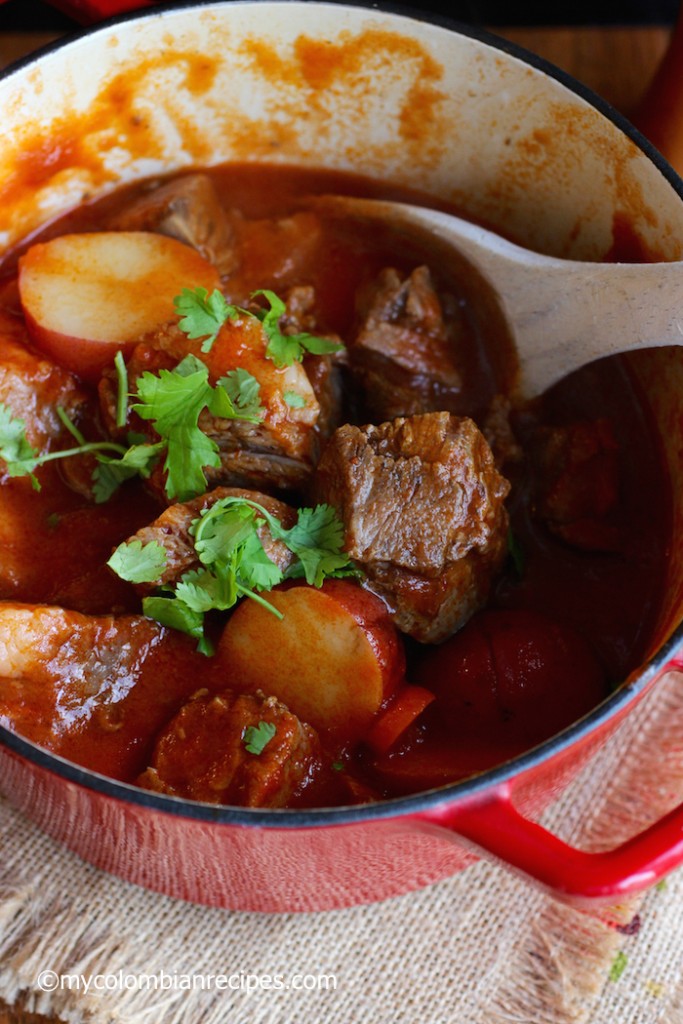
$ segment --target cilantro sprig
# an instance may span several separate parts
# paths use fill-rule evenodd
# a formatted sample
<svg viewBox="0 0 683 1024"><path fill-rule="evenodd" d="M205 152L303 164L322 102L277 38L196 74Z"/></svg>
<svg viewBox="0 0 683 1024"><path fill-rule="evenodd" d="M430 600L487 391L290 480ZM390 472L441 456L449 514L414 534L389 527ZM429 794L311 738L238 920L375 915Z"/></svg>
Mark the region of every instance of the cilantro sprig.
<svg viewBox="0 0 683 1024"><path fill-rule="evenodd" d="M87 442L63 409L58 410L60 419L77 443L75 447L40 454L27 440L25 420L15 416L4 403L0 403L0 459L4 459L8 476L29 476L35 489L41 489L34 470L47 462L92 453L98 462L93 473L93 491L96 503L106 502L124 481L136 476L148 478L159 458L165 455L164 468L166 472L165 490L169 499L186 500L206 491L205 467L220 467L219 446L198 427L198 419L205 407L216 417L259 423L263 412L259 397L260 383L244 369L231 370L213 386L208 381L208 369L196 356L189 355L172 370L163 369L157 374L145 371L137 382L137 401L132 408L143 420L150 420L160 440L149 443L144 436L128 434L128 445L112 441ZM117 426L125 426L128 411L127 374L124 359L117 356L115 363L118 380L116 411Z"/></svg>
<svg viewBox="0 0 683 1024"><path fill-rule="evenodd" d="M235 320L247 312L236 306L229 304L220 291L216 288L210 295L204 287L198 287L194 289L184 288L174 300L174 310L180 318L178 326L191 340L204 339L201 349L205 354L210 351L223 325L229 320Z"/></svg>
<svg viewBox="0 0 683 1024"><path fill-rule="evenodd" d="M265 748L275 736L277 730L275 724L260 720L257 726L249 726L245 728L242 737L245 749L250 753L258 756L263 753Z"/></svg>
<svg viewBox="0 0 683 1024"><path fill-rule="evenodd" d="M306 333L287 335L281 331L280 320L286 312L286 304L272 291L264 288L251 293L250 299L262 296L269 306L252 310L228 303L217 288L209 295L206 289L200 287L193 289L185 288L174 301L175 312L181 317L178 326L192 340L204 338L201 348L202 352L209 352L223 325L229 320L235 320L241 317L251 317L260 320L268 341L265 355L279 368L283 368L303 359L304 353L329 354L344 348L341 343Z"/></svg>
<svg viewBox="0 0 683 1024"><path fill-rule="evenodd" d="M331 354L345 347L340 343L304 332L290 335L283 334L279 326L281 317L286 313L286 305L273 291L261 289L250 294L252 299L262 295L266 300L270 308L256 311L255 315L261 322L268 341L266 356L279 368L283 368L303 359L306 352L313 354Z"/></svg>
<svg viewBox="0 0 683 1024"><path fill-rule="evenodd" d="M213 651L204 630L204 618L209 611L227 611L244 597L257 601L280 619L283 614L261 595L284 580L303 578L311 585L320 587L326 578L356 576L358 572L343 549L343 527L334 509L328 505L300 509L295 524L289 529L257 502L242 497L230 496L218 500L191 522L190 531L200 567L186 572L176 584L160 587L157 593L143 599L143 612L163 624L187 633L199 641L199 650L209 655ZM120 544L107 564L121 577L133 583L154 583L159 580L167 563L164 547L154 541L143 546L138 539ZM269 559L258 532L265 523L273 539L282 541L294 557L285 571Z"/></svg>
<svg viewBox="0 0 683 1024"><path fill-rule="evenodd" d="M214 385L210 384L208 367L194 355L188 355L173 370L163 369L156 373L144 372L136 382L137 395L130 396L127 367L122 352L117 352L114 362L118 385L115 412L116 427L123 431L127 423L130 397L134 397L133 411L142 419L151 423L159 441L128 433L126 445L116 441L86 441L64 410L59 410L60 418L77 443L75 447L40 454L28 441L25 421L14 415L8 406L0 402L0 454L9 476L29 476L34 488L41 489L34 470L50 461L93 453L98 463L93 472L93 494L98 503L107 501L124 481L136 476L148 478L160 458L164 458L166 496L171 500L185 501L207 490L206 468L220 468L219 445L199 428L199 418L206 409L216 418L241 420L255 425L261 422L264 411L260 401L260 386L255 377L242 367L231 370ZM180 328L191 339L204 338L200 351L209 352L224 322L246 316L260 320L268 340L266 355L279 369L302 359L305 353L327 354L344 347L339 343L305 333L286 335L280 330L280 320L287 310L283 301L273 292L266 289L253 292L251 298L264 297L268 306L251 311L228 303L217 288L210 295L205 288L183 289L173 302ZM306 399L293 390L285 393L285 403L292 408L304 408Z"/></svg>
<svg viewBox="0 0 683 1024"><path fill-rule="evenodd" d="M67 458L77 455L94 454L98 462L93 473L94 496L97 502L106 501L122 481L134 475L148 476L164 444L135 444L127 447L114 441L86 442L64 410L58 409L59 417L78 442L76 447L40 453L27 440L25 420L15 416L5 404L0 401L0 459L5 461L7 474L11 477L29 476L34 490L40 490L40 483L35 474L37 468L49 462Z"/></svg>

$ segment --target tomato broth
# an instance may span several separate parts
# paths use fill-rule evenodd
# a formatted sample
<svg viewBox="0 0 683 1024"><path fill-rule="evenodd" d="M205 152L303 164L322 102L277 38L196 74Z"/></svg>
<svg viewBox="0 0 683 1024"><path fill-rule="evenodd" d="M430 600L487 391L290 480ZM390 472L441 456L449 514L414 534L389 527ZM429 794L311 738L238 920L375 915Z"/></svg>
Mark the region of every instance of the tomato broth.
<svg viewBox="0 0 683 1024"><path fill-rule="evenodd" d="M372 743L372 726L359 735L317 726L322 742L285 806L314 806L364 802L450 783L504 761L552 735L594 707L643 660L661 604L670 534L670 495L655 429L624 359L612 356L572 375L534 403L520 402L514 395L514 355L493 298L470 271L419 241L318 214L307 199L323 192L424 201L422 197L344 174L237 164L205 171L224 208L235 213L237 265L222 278L237 299L265 289L281 295L302 286L312 289L316 333L339 338L352 354L360 313L383 268L393 267L401 278L426 263L438 293L463 326L453 346L461 383L447 401L450 415L471 418L491 441L503 477L509 481L507 555L500 560L485 601L453 635L435 643L400 634L402 681L378 697L379 717L401 700L402 685L426 691L386 746ZM61 673L59 687L41 685L41 676L0 678L0 722L55 752L111 777L134 783L149 766L161 731L198 691L210 697L242 684L221 649L221 631L234 612L208 612L207 627L218 653L201 654L193 637L164 627L164 642L146 640L144 664L123 669L114 681L88 683L88 669L75 653L72 669ZM39 491L27 476L3 474L0 489L0 603L32 608L56 607L85 616L141 616L141 588L118 577L106 563L115 548L157 518L164 507L145 479L129 479L104 503L85 495L64 461L55 460L37 469ZM5 259L0 294L0 330L4 345L34 346L35 337L26 331L16 277L20 257L33 246L65 235L105 231L158 183L145 182L81 206L24 243ZM342 366L344 422L360 427L377 421L370 390L359 387L352 362ZM99 381L75 375L90 416L88 438L105 433L98 404ZM294 507L314 504L307 484L284 490L277 484L264 490ZM361 575L337 588L362 587L387 598ZM419 582L410 576L411 600L418 601ZM113 687L107 700L98 704L98 688ZM80 681L77 701L68 689L71 678ZM63 434L55 447L68 448L75 440ZM78 473L90 473L95 462L86 458ZM28 382L25 416L33 415Z"/></svg>

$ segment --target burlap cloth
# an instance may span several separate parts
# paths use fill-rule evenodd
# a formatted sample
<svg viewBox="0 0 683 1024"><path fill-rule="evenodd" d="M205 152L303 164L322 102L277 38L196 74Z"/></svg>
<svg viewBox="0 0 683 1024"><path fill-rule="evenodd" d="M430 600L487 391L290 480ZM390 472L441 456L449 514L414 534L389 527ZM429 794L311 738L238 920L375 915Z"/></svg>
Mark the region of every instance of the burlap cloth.
<svg viewBox="0 0 683 1024"><path fill-rule="evenodd" d="M385 903L311 915L257 915L196 907L143 891L89 867L37 831L9 806L0 803L0 997L71 1022L126 1022L162 1024L418 1024L571 1024L673 1024L683 1020L683 870L673 874L666 883L622 906L589 914L558 904L501 869L481 862L449 881ZM616 843L683 798L683 676L673 674L662 680L544 820L566 839L596 850ZM217 974L234 978L281 974L286 980L297 974L335 979L309 989L211 989L195 979ZM48 969L59 975L106 976L117 989L85 992L67 986L50 993L40 991L39 974ZM128 987L128 978L156 973L174 979L175 988Z"/></svg>

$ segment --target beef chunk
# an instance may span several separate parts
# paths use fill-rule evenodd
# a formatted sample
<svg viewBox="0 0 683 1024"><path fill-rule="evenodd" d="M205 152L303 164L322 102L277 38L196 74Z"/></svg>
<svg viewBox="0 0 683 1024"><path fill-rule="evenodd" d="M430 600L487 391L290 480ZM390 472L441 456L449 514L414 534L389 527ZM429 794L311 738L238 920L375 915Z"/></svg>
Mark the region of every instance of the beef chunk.
<svg viewBox="0 0 683 1024"><path fill-rule="evenodd" d="M348 351L344 348L328 355L305 354L303 366L319 404L320 412L316 426L317 432L325 440L343 422L344 408L343 390L344 386L343 373L348 361ZM315 313L315 289L308 285L300 285L290 289L285 298L286 312L279 322L283 333L290 335L306 332L326 337L336 342L342 341L338 336L321 331Z"/></svg>
<svg viewBox="0 0 683 1024"><path fill-rule="evenodd" d="M151 765L138 779L139 786L159 792L215 804L230 804L249 807L282 807L288 805L312 778L320 764L320 749L317 733L308 725L303 723L274 697L264 697L261 693L237 695L227 690L212 696L203 691L181 709L158 738ZM261 722L275 727L275 732L259 754L247 750L249 728L259 729Z"/></svg>
<svg viewBox="0 0 683 1024"><path fill-rule="evenodd" d="M0 400L14 415L24 421L28 441L39 451L45 451L55 446L54 441L68 436L57 410L61 408L76 422L87 408L88 399L75 377L26 345L17 338L0 335L3 356L0 368Z"/></svg>
<svg viewBox="0 0 683 1024"><path fill-rule="evenodd" d="M320 460L315 482L316 497L335 506L344 524L346 550L367 574L369 586L387 600L398 628L424 642L440 642L461 626L487 599L492 578L502 564L506 551L507 514L503 503L510 484L497 472L490 449L473 421L441 411L362 428L346 424L333 434Z"/></svg>
<svg viewBox="0 0 683 1024"><path fill-rule="evenodd" d="M145 765L140 762L140 751L196 688L196 653L191 639L140 615L87 615L53 606L0 601L0 723L51 750L92 769L117 778L133 779ZM209 681L211 666L206 667Z"/></svg>
<svg viewBox="0 0 683 1024"><path fill-rule="evenodd" d="M127 365L130 388L144 372L158 373L162 369L173 369L187 354L193 354L207 365L212 384L232 370L241 367L257 379L260 389L259 396L263 411L261 422L257 423L215 417L205 409L199 416L199 428L218 445L221 467L205 471L209 487L220 485L253 488L267 492L302 489L310 479L319 448L316 426L320 415L320 407L311 383L300 362L279 370L265 354L268 340L259 321L251 316L225 323L209 353L201 353L200 342L191 340L174 325L167 325L136 346ZM131 413L124 429L117 428L115 416L117 385L113 372L107 370L98 387L103 420L113 437L132 429L144 433L152 440L158 439L149 423L140 420ZM163 474L160 469L150 477L150 485L160 499L165 500ZM296 404L290 404L293 393L301 400Z"/></svg>
<svg viewBox="0 0 683 1024"><path fill-rule="evenodd" d="M551 532L569 544L580 549L609 552L619 550L622 540L622 532L616 520L620 487L619 450L610 422L604 418L595 421L575 423L560 427L543 427L538 432L534 448L534 458L539 477L537 511Z"/></svg>
<svg viewBox="0 0 683 1024"><path fill-rule="evenodd" d="M442 410L457 411L461 397L461 375L456 362L455 340L465 329L458 307L453 304L447 317L434 287L429 269L421 265L405 278L394 268L383 269L369 293L360 329L350 350L351 366L364 391L369 414L376 420L389 420L397 417Z"/></svg>
<svg viewBox="0 0 683 1024"><path fill-rule="evenodd" d="M112 229L131 231L139 230L154 232L170 236L196 249L225 276L233 272L238 264L234 227L230 216L224 211L210 178L203 174L190 174L157 186L142 195L117 215L111 224Z"/></svg>
<svg viewBox="0 0 683 1024"><path fill-rule="evenodd" d="M281 522L286 528L290 528L296 520L296 512L287 505L267 495L258 492L232 488L217 488L189 502L171 505L150 525L137 531L129 540L139 540L143 545L155 541L166 549L167 565L159 578L151 583L142 585L141 589L148 590L178 581L185 572L198 568L200 564L197 558L190 534L190 527L193 520L199 517L202 511L211 507L218 500L228 497L246 498L261 505ZM259 528L259 537L269 558L285 571L293 556L284 543L273 539L265 523Z"/></svg>
<svg viewBox="0 0 683 1024"><path fill-rule="evenodd" d="M517 439L511 423L512 410L512 404L509 398L501 393L494 396L485 415L481 424L481 428L494 456L495 462L500 470L507 464L520 463L524 456L523 450Z"/></svg>

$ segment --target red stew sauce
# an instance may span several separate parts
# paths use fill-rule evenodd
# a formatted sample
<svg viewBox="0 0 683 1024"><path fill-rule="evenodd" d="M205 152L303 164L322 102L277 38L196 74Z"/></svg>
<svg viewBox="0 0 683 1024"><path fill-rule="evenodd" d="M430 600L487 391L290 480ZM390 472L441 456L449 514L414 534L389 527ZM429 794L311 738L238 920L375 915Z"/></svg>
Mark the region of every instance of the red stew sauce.
<svg viewBox="0 0 683 1024"><path fill-rule="evenodd" d="M454 355L463 384L447 408L454 415L471 417L490 439L503 476L509 481L507 556L499 560L485 603L452 636L433 644L400 634L406 691L386 694L376 720L394 710L393 719L358 738L320 730L320 744L288 719L283 727L295 751L308 750L308 760L284 802L286 806L337 805L379 799L443 785L491 767L553 735L594 707L639 664L652 634L662 593L668 540L670 497L653 423L624 362L610 357L571 376L534 404L502 403L503 428L492 427L491 407L511 390L515 360L491 297L441 255L361 224L346 224L302 211L302 197L324 192L415 198L354 177L281 168L233 166L207 172L225 208L241 211L239 262L230 283L238 295L269 288L280 295L301 284L315 289L316 332L352 340L365 294L387 266L404 276L423 263L429 266L438 295L448 291L466 328ZM193 638L169 629L163 644L150 638L143 662L120 670L116 680L88 676L83 652L74 641L73 670L61 672L59 687L41 681L41 672L0 678L0 723L73 761L111 777L164 790L148 767L191 756L168 736L153 753L170 720L200 690L194 712L184 712L183 729L198 727L207 744L231 733L211 731L203 702L238 683L224 657L198 654ZM2 475L0 490L0 603L65 609L87 616L140 615L141 593L105 565L114 547L159 517L164 505L142 480L130 480L108 501L99 505L77 491L64 463L56 461L39 469L40 491L26 479ZM31 244L70 233L104 230L149 187L146 183L78 208L5 259L0 287L0 353L13 343L29 346L16 284L17 259ZM242 788L186 791L198 798L248 802L277 807L264 778L252 774ZM377 420L371 402L345 367L345 421L361 426ZM283 496L276 485L271 493L294 505L309 503L305 495ZM82 381L78 383L97 407L95 383ZM228 616L223 613L211 621L218 638ZM117 691L98 705L98 686Z"/></svg>

